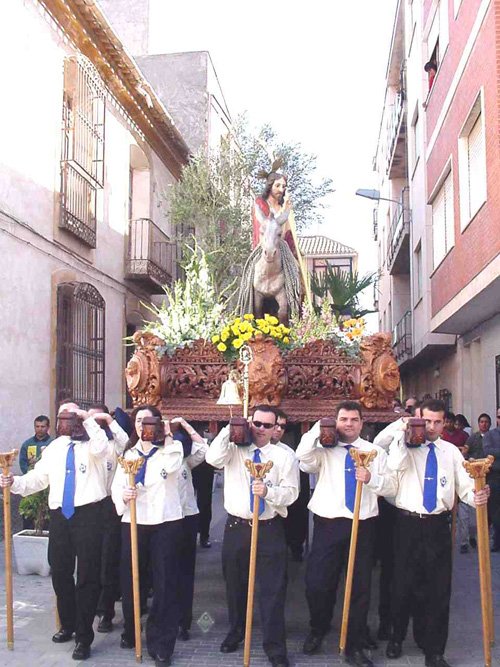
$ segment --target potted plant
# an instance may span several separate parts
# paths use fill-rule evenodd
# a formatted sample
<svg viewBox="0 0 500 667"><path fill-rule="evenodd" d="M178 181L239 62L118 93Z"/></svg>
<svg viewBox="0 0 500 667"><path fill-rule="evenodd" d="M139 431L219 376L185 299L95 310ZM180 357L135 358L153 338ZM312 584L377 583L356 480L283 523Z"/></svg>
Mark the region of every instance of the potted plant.
<svg viewBox="0 0 500 667"><path fill-rule="evenodd" d="M44 529L47 525L49 519L48 496L48 489L39 492L26 497L21 500L19 508L20 515L24 518L33 522L34 530L23 530L13 536L13 547L17 570L18 574L38 574L42 576L47 576L51 573L48 561L48 531Z"/></svg>

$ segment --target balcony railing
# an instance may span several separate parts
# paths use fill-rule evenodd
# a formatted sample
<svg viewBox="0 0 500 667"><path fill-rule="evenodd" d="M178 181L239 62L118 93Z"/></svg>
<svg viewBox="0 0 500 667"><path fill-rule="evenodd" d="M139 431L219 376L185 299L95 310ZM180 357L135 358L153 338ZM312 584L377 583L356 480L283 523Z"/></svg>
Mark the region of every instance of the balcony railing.
<svg viewBox="0 0 500 667"><path fill-rule="evenodd" d="M387 265L390 273L409 273L409 257L402 257L398 270L393 270L399 253L402 249L403 245L403 240L409 235L411 216L411 211L409 207L409 188L405 187L401 194L400 203L393 215L389 230L387 246Z"/></svg>
<svg viewBox="0 0 500 667"><path fill-rule="evenodd" d="M59 226L71 232L92 248L96 248L96 189L71 162L62 162L61 169L61 209Z"/></svg>
<svg viewBox="0 0 500 667"><path fill-rule="evenodd" d="M150 219L142 218L130 222L128 248L126 267L126 278L140 282L152 293L160 293L162 285L169 285L178 278L178 269L179 253L177 244L171 241L165 233Z"/></svg>
<svg viewBox="0 0 500 667"><path fill-rule="evenodd" d="M412 315L411 311L407 311L401 319L396 325L393 330L393 349L396 359L400 364L412 357Z"/></svg>
<svg viewBox="0 0 500 667"><path fill-rule="evenodd" d="M406 131L406 63L404 62L401 67L400 74L399 88L391 108L390 114L388 115L386 137L386 160L386 170L387 174L391 174L393 166L399 167L405 151L405 142L399 141L405 139ZM393 174L399 176L401 174Z"/></svg>

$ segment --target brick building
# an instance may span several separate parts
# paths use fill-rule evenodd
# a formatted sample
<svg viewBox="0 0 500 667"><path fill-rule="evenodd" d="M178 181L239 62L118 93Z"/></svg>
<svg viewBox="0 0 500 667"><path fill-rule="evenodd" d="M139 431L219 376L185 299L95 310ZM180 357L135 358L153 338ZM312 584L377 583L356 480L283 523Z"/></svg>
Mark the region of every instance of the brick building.
<svg viewBox="0 0 500 667"><path fill-rule="evenodd" d="M451 408L474 421L482 410L492 413L500 403L500 145L499 141L500 95L500 3L494 0L400 0L397 4L386 78L386 94L375 161L380 185L380 199L375 210L380 272L379 318L381 329L392 329L405 393L443 397Z"/></svg>

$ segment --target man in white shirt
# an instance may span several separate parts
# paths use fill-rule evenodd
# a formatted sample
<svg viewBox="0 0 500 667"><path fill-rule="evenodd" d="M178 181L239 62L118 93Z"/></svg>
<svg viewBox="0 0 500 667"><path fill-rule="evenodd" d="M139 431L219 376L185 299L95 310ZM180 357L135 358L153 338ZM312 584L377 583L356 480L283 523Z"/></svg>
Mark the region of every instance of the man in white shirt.
<svg viewBox="0 0 500 667"><path fill-rule="evenodd" d="M299 470L300 479L299 490L299 496L295 502L287 508L288 510L287 516L284 520L285 533L286 541L291 553L292 560L296 562L303 562L303 545L307 538L309 518L309 513L307 507L310 497L309 475ZM294 449L282 441L287 426L288 418L285 412L279 408L275 408L276 420L275 431L270 443L275 444L288 452L296 463L297 469L299 469L299 463Z"/></svg>
<svg viewBox="0 0 500 667"><path fill-rule="evenodd" d="M364 483L361 502L360 519L346 651L348 663L362 667L371 667L373 663L364 652L365 636L370 598L371 576L376 519L378 515L378 495L395 495L395 479L387 470L387 456L382 449L360 438L363 423L360 403L345 400L337 406L336 421L339 444L332 447L323 447L319 444L320 422L316 423L309 432L304 435L297 450L301 468L305 472L318 474L317 485L308 507L314 514L314 530L311 551L308 558L306 572L306 594L310 615L310 632L304 643L303 651L307 654L315 653L319 649L323 638L330 628L340 575L347 563L351 534L356 484L358 480ZM348 451L353 447L366 451L377 450L377 455L368 469L356 468Z"/></svg>
<svg viewBox="0 0 500 667"><path fill-rule="evenodd" d="M386 650L386 657L396 659L401 655L412 592L417 581L419 585L419 615L425 622L420 643L425 655L425 667L450 667L444 658L448 632L452 563L450 523L449 519L456 497L472 506L488 503L489 487L475 493L473 482L463 467L464 458L456 446L441 439L444 423L445 407L442 401L430 399L421 405L422 418L426 421L426 443L415 448L406 446L404 429L394 437L389 450L388 465L397 475L395 546L392 597L392 618L393 634Z"/></svg>
<svg viewBox="0 0 500 667"><path fill-rule="evenodd" d="M86 660L90 655L90 648L94 635L92 627L100 591L100 571L102 540L102 501L107 496L103 462L107 452L108 440L104 431L95 421L103 415L97 414L92 417L72 404L60 406L59 413L69 407L81 419L87 436L58 436L43 452L41 458L27 474L19 477L1 475L0 482L1 487L11 486L12 492L26 496L49 487L49 499L50 519L48 556L61 626L52 639L56 643L63 643L71 640L76 634L76 644L72 657L76 660ZM74 581L75 559L77 566L77 578L76 587Z"/></svg>
<svg viewBox="0 0 500 667"><path fill-rule="evenodd" d="M254 494L261 497L259 515L259 535L256 576L260 593L259 597L264 650L273 667L288 667L285 631L284 609L286 592L287 554L282 518L287 516L287 507L298 497L298 470L290 454L270 442L274 429L276 417L273 407L264 405L255 407L251 424L252 445L248 446L239 446L229 440L229 427L225 427L213 441L206 455L207 462L217 468L224 468L224 506L228 513L223 542L222 559L226 588L230 629L220 648L221 652L228 653L236 651L244 636L247 593L253 499ZM252 480L245 464L246 460L265 463L272 460L273 466L262 481Z"/></svg>

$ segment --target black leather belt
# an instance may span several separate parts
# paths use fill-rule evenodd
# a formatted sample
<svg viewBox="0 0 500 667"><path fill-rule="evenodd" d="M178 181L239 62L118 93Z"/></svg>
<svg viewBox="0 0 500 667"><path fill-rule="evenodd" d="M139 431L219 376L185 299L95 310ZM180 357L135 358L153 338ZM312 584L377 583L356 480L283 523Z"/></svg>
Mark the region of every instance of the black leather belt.
<svg viewBox="0 0 500 667"><path fill-rule="evenodd" d="M253 520L251 519L246 519L232 515L228 514L227 522L229 527L236 525L247 525L251 527ZM259 520L259 527L264 526L268 526L275 522L281 518L279 515L277 515L271 519L265 520Z"/></svg>
<svg viewBox="0 0 500 667"><path fill-rule="evenodd" d="M398 508L397 507L397 512L402 516L428 520L429 519L435 519L433 520L439 519L443 520L444 519L449 519L452 513L448 511L446 512L442 512L438 514L431 514L414 512Z"/></svg>

